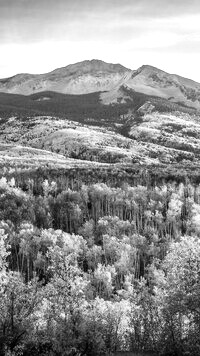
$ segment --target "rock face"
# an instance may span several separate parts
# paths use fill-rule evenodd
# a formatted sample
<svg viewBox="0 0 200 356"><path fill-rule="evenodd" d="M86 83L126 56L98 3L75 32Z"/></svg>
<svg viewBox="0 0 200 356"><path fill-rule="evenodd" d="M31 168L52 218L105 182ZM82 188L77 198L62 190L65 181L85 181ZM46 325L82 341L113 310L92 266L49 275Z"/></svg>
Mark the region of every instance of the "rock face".
<svg viewBox="0 0 200 356"><path fill-rule="evenodd" d="M132 98L130 93L137 92L152 96L164 98L171 102L177 103L198 109L200 109L200 84L194 81L173 74L169 74L152 66L144 65L136 70L131 70L126 68L119 64L112 64L97 60L88 60L78 63L69 65L65 67L57 69L49 73L37 75L25 74L19 74L13 77L0 80L0 92L26 95L46 91L52 91L65 94L84 94L97 92L101 92L101 99L102 103L107 105L111 104L124 103Z"/></svg>

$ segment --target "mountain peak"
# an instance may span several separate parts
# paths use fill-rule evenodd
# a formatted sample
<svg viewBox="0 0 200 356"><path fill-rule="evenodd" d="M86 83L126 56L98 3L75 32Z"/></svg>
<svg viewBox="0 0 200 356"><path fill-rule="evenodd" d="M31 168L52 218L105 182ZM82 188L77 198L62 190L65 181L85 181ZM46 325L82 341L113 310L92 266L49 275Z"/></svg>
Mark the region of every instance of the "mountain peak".
<svg viewBox="0 0 200 356"><path fill-rule="evenodd" d="M143 66L139 67L138 72L145 72L146 74L151 73L167 73L162 70L156 67L149 65L141 65Z"/></svg>
<svg viewBox="0 0 200 356"><path fill-rule="evenodd" d="M110 73L124 73L132 70L126 68L120 64L118 64L108 63L101 60L95 59L91 59L93 60L86 60L72 64L68 65L68 66L57 69L47 74L62 74L62 75L66 73L66 75L75 73L79 75L89 73L101 72Z"/></svg>

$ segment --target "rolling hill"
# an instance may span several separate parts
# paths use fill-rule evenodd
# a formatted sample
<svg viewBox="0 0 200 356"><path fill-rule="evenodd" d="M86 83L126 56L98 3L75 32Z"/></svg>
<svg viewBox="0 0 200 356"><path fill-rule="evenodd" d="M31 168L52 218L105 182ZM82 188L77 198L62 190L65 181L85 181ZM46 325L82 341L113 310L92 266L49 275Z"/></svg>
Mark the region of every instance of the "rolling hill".
<svg viewBox="0 0 200 356"><path fill-rule="evenodd" d="M72 121L49 116L49 117L38 116L36 117L21 118L14 117L0 121L0 158L4 159L13 158L13 162L17 161L30 159L37 162L53 164L57 166L60 164L66 166L66 159L70 159L75 160L78 165L88 162L101 164L116 165L127 165L138 164L145 167L153 166L165 166L177 164L200 164L200 125L198 116L182 113L162 113L155 112L151 113L147 113L139 117L135 118L129 112L120 126L115 125L113 130L102 127L87 125ZM126 128L126 136L122 133Z"/></svg>

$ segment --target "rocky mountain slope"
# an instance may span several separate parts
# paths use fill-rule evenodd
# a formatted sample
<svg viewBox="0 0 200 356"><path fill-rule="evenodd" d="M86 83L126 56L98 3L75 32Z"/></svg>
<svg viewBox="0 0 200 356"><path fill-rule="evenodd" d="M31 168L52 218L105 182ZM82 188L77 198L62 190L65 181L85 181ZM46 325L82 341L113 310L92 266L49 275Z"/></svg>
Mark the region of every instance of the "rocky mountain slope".
<svg viewBox="0 0 200 356"><path fill-rule="evenodd" d="M114 86L118 84L130 70L119 64L111 64L96 60L85 61L57 69L49 73L39 75L21 74L8 78L0 80L0 91L10 93L28 95L38 92L47 91L53 91L61 93L76 94L83 94L100 91L109 90Z"/></svg>
<svg viewBox="0 0 200 356"><path fill-rule="evenodd" d="M137 92L152 96L163 98L169 101L190 107L200 109L200 84L194 81L172 74L167 73L154 67L148 65L144 65L136 70L131 70L119 64L112 64L97 60L86 61L88 60L79 63L73 64L57 69L49 73L37 75L25 74L19 74L10 78L0 79L0 92L27 95L47 91L51 91L66 94L83 94L101 92L100 97L102 104L126 103L130 100L133 100L132 93ZM37 100L49 101L49 96L43 96Z"/></svg>
<svg viewBox="0 0 200 356"><path fill-rule="evenodd" d="M148 95L167 99L168 101L184 105L198 109L200 108L200 84L189 79L184 78L177 75L170 74L151 66L145 65L135 71L129 72L123 82L120 87L116 87L109 91L101 94L101 98L104 104L117 103L121 97L123 101L131 97L131 92L134 91ZM123 88L127 89L129 93L128 95L123 95L122 92Z"/></svg>

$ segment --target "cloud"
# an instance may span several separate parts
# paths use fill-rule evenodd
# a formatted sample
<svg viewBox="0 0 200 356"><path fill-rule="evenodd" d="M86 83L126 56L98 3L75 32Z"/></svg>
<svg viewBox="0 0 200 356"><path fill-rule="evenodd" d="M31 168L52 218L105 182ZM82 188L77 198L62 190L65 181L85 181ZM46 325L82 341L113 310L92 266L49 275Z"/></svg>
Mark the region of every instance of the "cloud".
<svg viewBox="0 0 200 356"><path fill-rule="evenodd" d="M43 72L78 61L85 59L97 58L112 62L120 62L126 66L135 69L144 63L148 63L173 72L180 68L176 64L180 59L182 68L188 64L182 59L186 53L187 61L190 53L192 61L192 54L200 52L199 38L200 28L200 1L194 0L167 0L85 0L0 0L0 44L1 60L0 77L14 74L19 71L36 72Z"/></svg>
<svg viewBox="0 0 200 356"><path fill-rule="evenodd" d="M180 16L184 14L194 14L200 11L200 4L199 0L156 0L139 0L127 1L125 0L124 13L126 12L127 15L128 11L130 16L134 14L140 17L155 18L162 18L166 17L179 15Z"/></svg>
<svg viewBox="0 0 200 356"><path fill-rule="evenodd" d="M1 0L0 5L0 38L1 42L13 41L21 42L25 41L30 42L38 41L45 38L67 37L67 35L74 39L79 36L87 35L89 40L93 33L98 37L110 31L111 35L120 34L120 30L125 33L123 23L130 23L141 22L141 26L145 30L146 21L169 17L180 16L187 14L197 13L200 9L200 2L196 0L173 0L122 0L100 0L98 1L92 0Z"/></svg>

